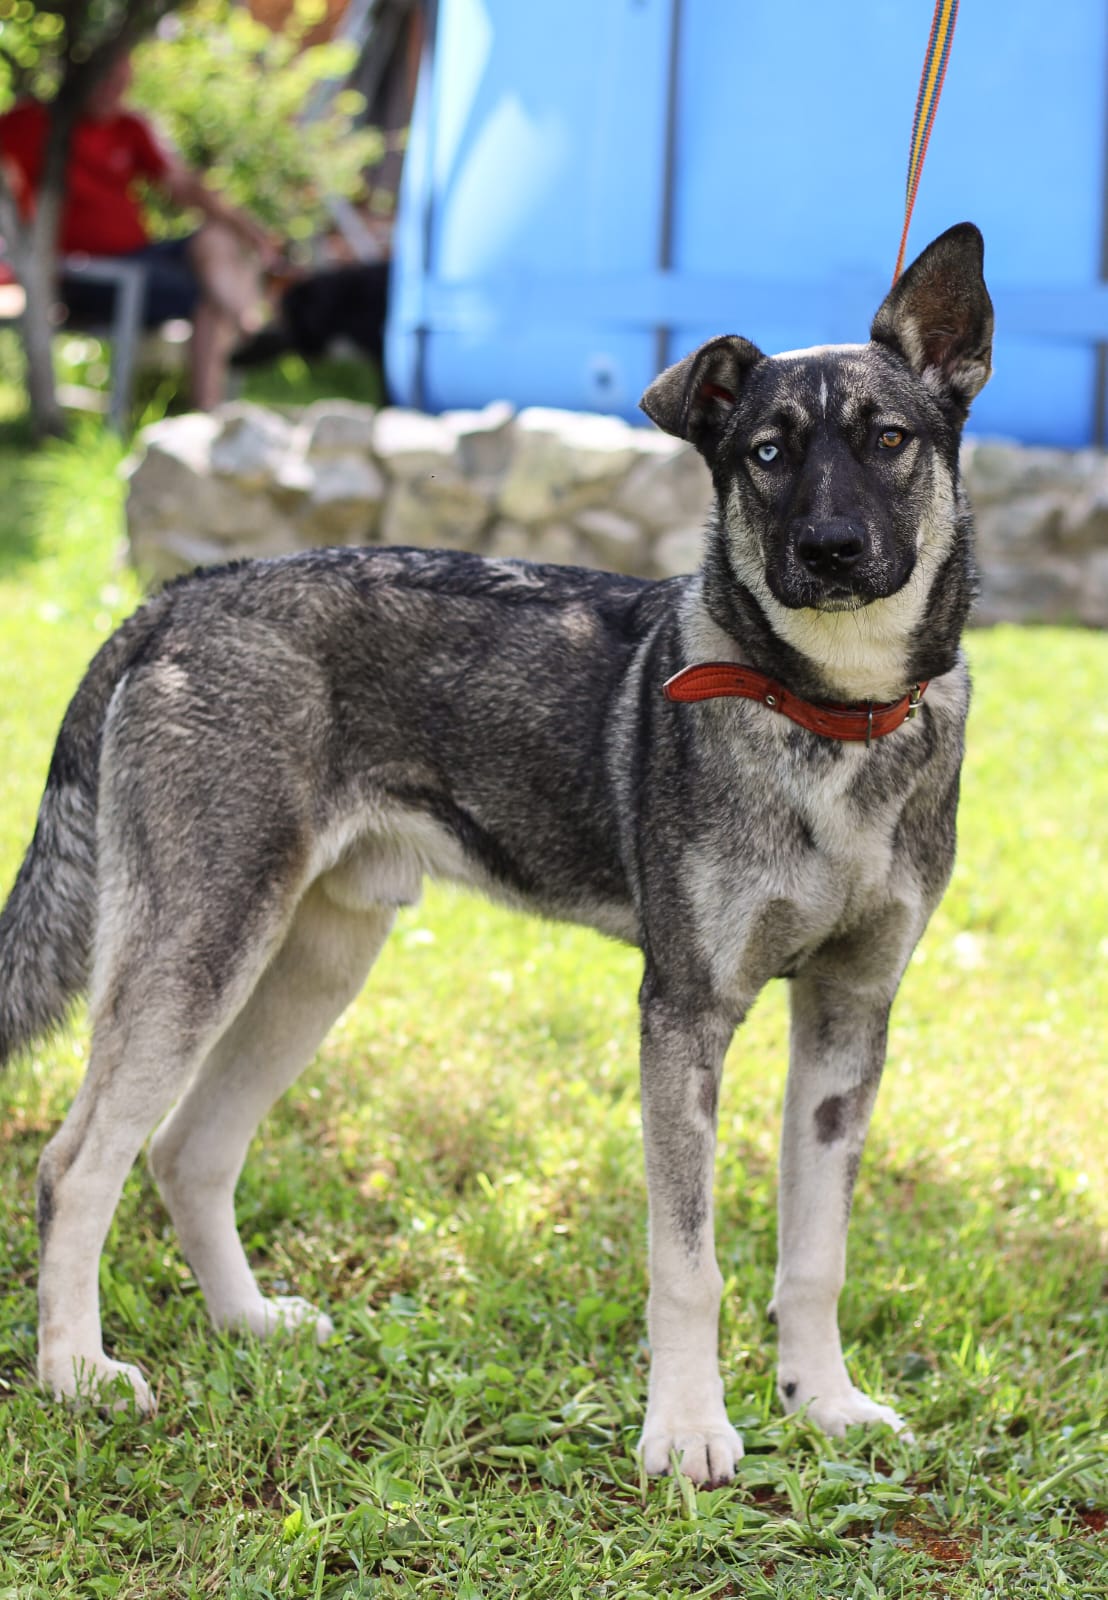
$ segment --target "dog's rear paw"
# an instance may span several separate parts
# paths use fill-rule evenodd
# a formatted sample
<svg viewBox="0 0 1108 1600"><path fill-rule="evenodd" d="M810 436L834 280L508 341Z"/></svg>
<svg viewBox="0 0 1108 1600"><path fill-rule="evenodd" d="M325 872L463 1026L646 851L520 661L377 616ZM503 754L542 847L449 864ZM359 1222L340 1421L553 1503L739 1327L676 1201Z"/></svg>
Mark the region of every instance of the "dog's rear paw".
<svg viewBox="0 0 1108 1600"><path fill-rule="evenodd" d="M322 1344L334 1335L334 1325L330 1317L301 1297L273 1297L264 1303L270 1322L267 1332L282 1333L295 1331L305 1326L311 1328L317 1343Z"/></svg>
<svg viewBox="0 0 1108 1600"><path fill-rule="evenodd" d="M290 1296L286 1297L259 1298L256 1303L233 1316L220 1318L220 1325L243 1327L260 1338L266 1339L294 1332L305 1326L312 1328L316 1342L322 1344L334 1334L334 1325L329 1317L303 1298Z"/></svg>
<svg viewBox="0 0 1108 1600"><path fill-rule="evenodd" d="M144 1376L137 1367L102 1356L93 1361L86 1359L78 1361L71 1357L40 1361L40 1381L52 1392L55 1399L95 1404L107 1412L120 1413L133 1410L142 1416L151 1416L157 1407L154 1396Z"/></svg>
<svg viewBox="0 0 1108 1600"><path fill-rule="evenodd" d="M894 1409L874 1401L857 1388L850 1386L846 1391L826 1398L815 1396L807 1405L807 1417L829 1436L842 1438L849 1427L860 1425L890 1427L905 1443L913 1443L914 1439L905 1422ZM786 1400L786 1408L791 1411L798 1409L800 1403L794 1395Z"/></svg>
<svg viewBox="0 0 1108 1600"><path fill-rule="evenodd" d="M648 1417L639 1444L639 1453L647 1473L655 1476L669 1472L675 1455L679 1471L697 1485L712 1486L729 1482L743 1453L742 1439L724 1415L701 1424L681 1425Z"/></svg>

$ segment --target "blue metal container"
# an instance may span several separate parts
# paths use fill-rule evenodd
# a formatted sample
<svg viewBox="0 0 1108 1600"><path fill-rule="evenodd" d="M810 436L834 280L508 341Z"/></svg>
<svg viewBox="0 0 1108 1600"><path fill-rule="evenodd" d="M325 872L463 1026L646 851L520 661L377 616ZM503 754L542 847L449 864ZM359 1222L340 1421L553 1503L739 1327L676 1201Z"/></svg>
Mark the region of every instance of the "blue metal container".
<svg viewBox="0 0 1108 1600"><path fill-rule="evenodd" d="M741 332L768 351L863 339L891 276L902 219L907 148L932 0L859 0L847 7L811 0L449 0L439 0L416 103L399 209L386 351L390 389L398 402L436 410L500 399L637 416L637 399L659 368L718 332ZM1105 141L1108 10L1102 0L1070 0L1050 14L1035 0L964 0L916 208L908 259L951 223L970 218L982 228L998 326L993 378L974 408L975 431L1063 446L1105 441L1108 246L1105 240Z"/></svg>

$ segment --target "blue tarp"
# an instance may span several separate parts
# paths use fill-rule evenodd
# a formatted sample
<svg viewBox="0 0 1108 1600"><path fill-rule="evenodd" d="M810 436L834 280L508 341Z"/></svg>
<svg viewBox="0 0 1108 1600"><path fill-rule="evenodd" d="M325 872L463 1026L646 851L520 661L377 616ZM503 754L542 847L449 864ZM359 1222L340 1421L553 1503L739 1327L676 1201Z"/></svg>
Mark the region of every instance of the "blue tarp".
<svg viewBox="0 0 1108 1600"><path fill-rule="evenodd" d="M638 397L659 368L718 332L742 332L768 351L866 338L870 317L888 287L901 224L908 141L932 0L859 0L847 7L806 0L442 0L418 93L398 217L387 351L390 386L397 401L435 410L498 399L635 415ZM973 428L1031 442L1082 445L1103 433L1103 376L1096 345L1108 342L1108 285L1104 284L1105 120L1108 11L1101 0L1070 0L1052 13L1030 0L964 0L917 206L908 256L952 223L969 218L982 228L998 326L993 379L974 409Z"/></svg>

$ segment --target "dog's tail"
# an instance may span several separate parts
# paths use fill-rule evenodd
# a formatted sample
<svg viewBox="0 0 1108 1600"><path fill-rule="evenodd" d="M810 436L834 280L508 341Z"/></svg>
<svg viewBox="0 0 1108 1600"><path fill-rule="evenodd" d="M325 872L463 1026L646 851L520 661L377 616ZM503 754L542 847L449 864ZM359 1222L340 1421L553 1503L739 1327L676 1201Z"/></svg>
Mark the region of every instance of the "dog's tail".
<svg viewBox="0 0 1108 1600"><path fill-rule="evenodd" d="M156 600L126 622L95 656L67 711L56 742L33 837L0 916L0 1065L63 1021L73 1002L87 987L96 911L97 881L96 831L100 757L105 717L116 686L157 625L162 608Z"/></svg>

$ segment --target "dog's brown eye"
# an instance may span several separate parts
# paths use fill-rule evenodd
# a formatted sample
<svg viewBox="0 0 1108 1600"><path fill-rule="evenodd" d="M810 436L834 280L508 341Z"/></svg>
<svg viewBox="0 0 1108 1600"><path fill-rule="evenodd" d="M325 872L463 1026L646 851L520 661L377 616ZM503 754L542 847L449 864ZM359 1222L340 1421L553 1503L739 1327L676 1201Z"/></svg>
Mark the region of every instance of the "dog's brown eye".
<svg viewBox="0 0 1108 1600"><path fill-rule="evenodd" d="M905 441L906 436L902 430L891 428L882 431L878 438L880 446L889 450L897 450Z"/></svg>

